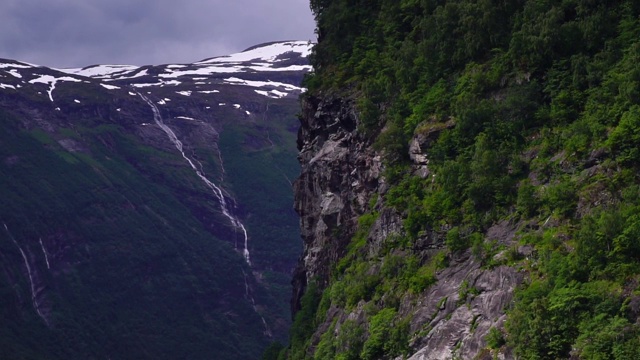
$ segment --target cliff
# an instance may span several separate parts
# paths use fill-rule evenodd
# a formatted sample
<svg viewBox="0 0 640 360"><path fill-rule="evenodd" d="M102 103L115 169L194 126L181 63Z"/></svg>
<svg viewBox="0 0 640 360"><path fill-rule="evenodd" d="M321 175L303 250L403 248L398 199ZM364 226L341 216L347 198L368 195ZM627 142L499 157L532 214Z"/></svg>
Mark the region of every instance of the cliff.
<svg viewBox="0 0 640 360"><path fill-rule="evenodd" d="M304 245L304 253L293 281L295 295L293 302L294 312L299 308L299 299L309 281L315 281L323 288L328 285L331 269L345 254L345 250L356 230L358 217L368 210L370 200L383 184L380 179L381 163L380 158L370 146L370 141L357 132L358 116L351 100L332 96L322 98L306 97L302 103L301 126L298 133L299 160L302 167L301 174L294 184L295 208L300 217L301 231Z"/></svg>
<svg viewBox="0 0 640 360"><path fill-rule="evenodd" d="M399 245L396 240L407 235L403 227L402 214L385 204L384 198L389 187L384 178L381 154L372 147L371 137L358 132L359 116L352 99L337 97L331 94L320 98L312 96L304 98L298 142L302 172L294 184L296 210L300 216L304 250L293 281L294 286L293 311L301 310L301 299L308 283L313 283L328 292L335 281L340 282L344 275L336 270L341 260L357 261L366 266L366 272L371 282L366 290L376 294L366 294L349 305L333 302L320 318L308 349L310 355L319 346L323 336L340 338L340 328L346 323L361 327L365 333L370 331L372 318L389 304L397 306L397 313L390 321L405 322L407 343L401 345L402 353L410 359L472 358L486 348L485 338L492 327L502 327L505 319L505 309L510 304L515 288L522 280L524 274L511 267L501 265L491 269L483 269L480 262L468 251L447 258L447 266L434 273L433 285L421 292L412 292L398 284L384 289L384 277L404 266L406 259L416 259L420 265L427 264L446 249L443 232L422 235L410 248ZM514 244L515 226L503 222L488 230L487 237L507 246ZM427 156L414 146L412 150L417 161L412 165L415 173L424 172L425 165L420 156ZM374 212L378 215L363 231L359 219ZM355 250L350 244L359 230L364 241ZM347 350L352 344L337 345L333 353ZM365 344L370 333L361 338ZM345 286L358 287L353 282Z"/></svg>
<svg viewBox="0 0 640 360"><path fill-rule="evenodd" d="M640 251L636 241L639 213L637 131L640 126L640 78L637 70L640 5L630 0L604 4L571 2L373 1L363 7L346 1L311 1L320 37L311 57L315 72L305 81L310 90L303 97L298 146L302 172L294 187L296 209L300 216L304 250L295 275L292 307L295 316L289 348L280 352L280 358L301 359L479 359L634 358L640 355L639 297Z"/></svg>

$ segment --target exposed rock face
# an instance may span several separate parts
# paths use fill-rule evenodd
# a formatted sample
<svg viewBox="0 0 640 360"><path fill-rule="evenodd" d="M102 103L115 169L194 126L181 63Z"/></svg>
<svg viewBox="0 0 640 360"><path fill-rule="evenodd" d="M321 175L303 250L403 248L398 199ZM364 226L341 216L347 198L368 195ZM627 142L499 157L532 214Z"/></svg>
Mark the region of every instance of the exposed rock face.
<svg viewBox="0 0 640 360"><path fill-rule="evenodd" d="M304 247L304 252L293 279L294 295L292 306L294 313L299 307L299 298L303 294L306 284L311 280L317 281L322 288L326 287L332 266L343 256L346 247L354 233L358 216L364 213L372 196L378 191L381 184L381 159L371 147L367 139L357 132L358 115L351 100L334 97L319 98L308 97L303 100L302 107L301 126L298 135L299 160L302 166L301 176L294 182L295 208L301 218L300 222Z"/></svg>
<svg viewBox="0 0 640 360"><path fill-rule="evenodd" d="M410 360L431 360L456 358L469 359L476 357L486 345L484 338L492 327L502 327L505 319L504 310L510 304L515 287L522 279L522 275L516 272L512 267L502 266L489 270L482 269L479 262L467 253L437 275L438 282L423 294L415 301L403 303L401 310L411 315L411 332L415 334L427 330L426 334L416 337L412 347L415 351Z"/></svg>
<svg viewBox="0 0 640 360"><path fill-rule="evenodd" d="M294 313L300 309L300 299L308 282L315 281L323 290L331 285L330 275L345 252L357 228L357 217L373 209L379 214L368 235L366 245L362 251L370 266L367 274L380 274L381 261L393 238L404 235L402 216L395 209L384 206L384 196L388 188L382 176L383 167L380 154L372 148L371 139L358 132L358 114L351 99L328 95L321 98L309 96L303 100L302 124L298 137L299 158L303 172L295 184L295 209L300 214L304 250L293 281L294 291L292 306ZM409 319L409 358L414 360L458 358L469 359L478 356L492 356L485 339L491 327L502 328L505 318L505 310L511 302L514 290L524 276L514 269L504 265L489 269L483 268L481 263L469 250L460 254L449 254L449 266L436 274L437 282L420 294L406 293L400 299L397 307L398 319ZM363 299L354 308L348 309L332 304L312 338L308 353L313 353L323 334L330 330L338 337L341 325L346 321L356 322L367 338L370 316L365 310L367 301ZM402 257L415 256L424 263L435 254L445 250L444 238L449 227L443 226L420 236L408 250L392 250L394 254ZM428 148L442 128L414 136L409 148L414 174L423 178L429 176L428 161ZM494 225L485 235L486 240L503 245L511 245L516 232L516 226L507 222ZM381 301L368 301L376 308L386 300L384 294ZM503 351L500 356L510 358L508 349ZM445 127L455 126L450 121Z"/></svg>

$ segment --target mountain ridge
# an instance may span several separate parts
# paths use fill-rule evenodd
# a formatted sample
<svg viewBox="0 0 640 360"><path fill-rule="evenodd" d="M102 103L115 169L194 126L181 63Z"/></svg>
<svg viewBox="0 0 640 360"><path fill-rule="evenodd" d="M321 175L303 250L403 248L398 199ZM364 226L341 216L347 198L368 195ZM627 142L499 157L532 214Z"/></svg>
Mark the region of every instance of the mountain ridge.
<svg viewBox="0 0 640 360"><path fill-rule="evenodd" d="M0 151L2 205L0 209L0 254L0 285L6 321L0 328L7 358L86 358L110 356L121 358L209 358L214 352L221 358L258 358L268 342L283 338L288 325L289 277L299 251L297 219L291 207L290 179L297 173L294 149L300 81L308 69L305 56L308 50L275 52L273 47L308 49L307 42L279 42L252 50L270 54L274 59L238 53L249 60L134 67L100 65L62 71L4 59L0 64L0 117L3 123ZM33 338L41 340L37 346L29 342Z"/></svg>

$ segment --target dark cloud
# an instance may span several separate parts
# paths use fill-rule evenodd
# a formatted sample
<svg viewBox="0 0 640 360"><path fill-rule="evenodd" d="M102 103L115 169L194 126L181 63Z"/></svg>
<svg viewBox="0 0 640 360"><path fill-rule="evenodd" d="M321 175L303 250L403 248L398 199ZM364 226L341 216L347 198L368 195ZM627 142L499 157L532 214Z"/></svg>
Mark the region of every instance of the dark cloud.
<svg viewBox="0 0 640 360"><path fill-rule="evenodd" d="M278 40L315 40L313 18L310 12L308 0L64 0L4 0L0 17L0 57L25 61L55 67L74 67L100 63L132 64L136 65L187 62L238 51L259 43Z"/></svg>

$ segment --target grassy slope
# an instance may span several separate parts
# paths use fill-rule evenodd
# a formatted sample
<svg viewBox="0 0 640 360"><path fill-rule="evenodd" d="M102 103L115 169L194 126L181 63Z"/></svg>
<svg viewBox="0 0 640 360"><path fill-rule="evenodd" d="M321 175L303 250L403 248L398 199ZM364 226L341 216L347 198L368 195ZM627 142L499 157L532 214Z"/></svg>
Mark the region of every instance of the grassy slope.
<svg viewBox="0 0 640 360"><path fill-rule="evenodd" d="M4 230L0 234L0 249L4 274L0 288L4 300L0 341L4 358L91 358L109 355L115 358L209 358L214 353L221 358L257 357L264 345L259 319L244 296L242 273L243 259L228 245L213 238L166 186L161 179L150 177L131 165L153 158L181 160L174 154L165 154L139 144L119 126L97 126L83 129L80 133L85 143L90 145L89 154L66 152L44 132L20 130L16 118L2 112L0 140L0 199L0 221L6 223L12 235L34 260L34 270L46 285L45 298L50 307L53 330L47 330L34 311L30 299L30 287L20 253ZM206 191L188 169L181 167L173 173L196 192ZM50 252L52 270L47 270L38 242L42 237Z"/></svg>
<svg viewBox="0 0 640 360"><path fill-rule="evenodd" d="M281 319L288 319L290 312L288 305L290 294L290 273L301 250L297 216L293 210L293 198L290 181L296 176L299 171L295 150L295 129L298 123L297 119L292 115L297 104L284 104L270 106L264 121L259 121L252 126L237 127L229 124L224 127L219 145L225 160L226 180L230 185L235 197L241 205L239 211L250 234L250 248L254 264L260 269L265 281L271 288L277 306L273 310ZM274 145L265 140L267 133Z"/></svg>

